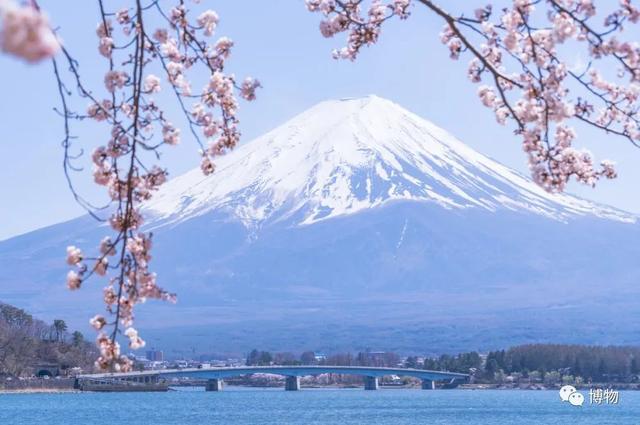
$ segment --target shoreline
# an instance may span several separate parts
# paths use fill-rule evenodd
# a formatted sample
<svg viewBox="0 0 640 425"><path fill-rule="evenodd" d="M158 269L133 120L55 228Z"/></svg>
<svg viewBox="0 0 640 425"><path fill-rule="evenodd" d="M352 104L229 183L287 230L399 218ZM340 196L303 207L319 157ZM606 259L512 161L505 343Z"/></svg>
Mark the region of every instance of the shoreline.
<svg viewBox="0 0 640 425"><path fill-rule="evenodd" d="M432 391L450 391L454 390L461 391L545 391L557 391L557 388L549 387L540 387L536 388L526 387L495 387L483 385L462 385L453 389L437 389ZM15 394L52 394L89 393L93 391L81 391L76 389L64 388L22 388L20 389L0 389L0 395ZM310 390L319 389L353 389L361 387L343 386L330 386L313 386L303 387L302 390L306 389ZM379 390L420 390L420 387L381 386ZM261 388L268 389L272 389L277 387L265 386L241 386L235 385L232 387L257 389ZM618 388L617 391L638 391L638 388ZM585 391L589 387L584 387L580 389Z"/></svg>
<svg viewBox="0 0 640 425"><path fill-rule="evenodd" d="M82 392L75 389L59 388L21 388L19 389L0 389L0 395L9 394L45 394L68 393L77 393Z"/></svg>

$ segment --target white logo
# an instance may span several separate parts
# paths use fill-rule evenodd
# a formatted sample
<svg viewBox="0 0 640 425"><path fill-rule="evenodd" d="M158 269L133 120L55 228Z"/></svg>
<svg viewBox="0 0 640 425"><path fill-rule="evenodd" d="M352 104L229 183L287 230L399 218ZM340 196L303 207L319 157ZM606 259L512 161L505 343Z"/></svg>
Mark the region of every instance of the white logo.
<svg viewBox="0 0 640 425"><path fill-rule="evenodd" d="M570 385L566 385L561 388L559 392L560 397L563 402L565 402L569 401L569 396L570 398L571 394L576 393L576 388Z"/></svg>
<svg viewBox="0 0 640 425"><path fill-rule="evenodd" d="M577 392L576 388L570 385L566 385L561 388L559 392L560 398L563 402L568 402L574 406L582 406L584 402L584 397L581 393Z"/></svg>
<svg viewBox="0 0 640 425"><path fill-rule="evenodd" d="M581 393L577 392L573 392L569 397L569 403L573 405L574 406L582 406L584 402L584 397Z"/></svg>
<svg viewBox="0 0 640 425"><path fill-rule="evenodd" d="M618 391L613 389L591 388L589 390L589 404L595 404L599 405L604 404L612 404L617 405L620 397ZM560 388L559 393L560 398L563 402L567 402L572 405L579 407L584 405L585 397L577 391L575 387L571 385L566 385Z"/></svg>

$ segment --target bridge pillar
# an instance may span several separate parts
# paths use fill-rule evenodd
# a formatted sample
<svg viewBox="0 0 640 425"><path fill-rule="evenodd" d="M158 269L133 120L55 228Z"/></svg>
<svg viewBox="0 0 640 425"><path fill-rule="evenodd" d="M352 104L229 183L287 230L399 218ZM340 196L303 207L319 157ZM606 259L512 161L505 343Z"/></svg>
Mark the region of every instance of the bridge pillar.
<svg viewBox="0 0 640 425"><path fill-rule="evenodd" d="M434 390L435 388L435 381L426 379L423 379L422 382L422 389L425 390Z"/></svg>
<svg viewBox="0 0 640 425"><path fill-rule="evenodd" d="M213 378L215 379L208 379L206 383L205 390L206 391L222 391L223 389L223 379Z"/></svg>
<svg viewBox="0 0 640 425"><path fill-rule="evenodd" d="M364 379L364 389L367 390L378 390L379 387L378 378L374 376L365 376Z"/></svg>
<svg viewBox="0 0 640 425"><path fill-rule="evenodd" d="M298 376L286 376L285 385L285 390L288 391L296 391L300 390L300 377Z"/></svg>

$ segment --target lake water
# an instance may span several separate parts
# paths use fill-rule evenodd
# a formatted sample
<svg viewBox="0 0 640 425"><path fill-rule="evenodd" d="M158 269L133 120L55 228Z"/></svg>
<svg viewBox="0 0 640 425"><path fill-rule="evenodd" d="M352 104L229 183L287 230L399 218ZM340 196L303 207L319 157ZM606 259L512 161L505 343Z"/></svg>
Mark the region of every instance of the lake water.
<svg viewBox="0 0 640 425"><path fill-rule="evenodd" d="M619 405L589 405L588 391L582 391L586 399L584 407L575 407L560 401L557 391L443 390L430 391L414 390L391 390L367 391L355 389L304 389L298 392L286 392L281 389L254 389L227 388L222 392L206 392L195 389L164 393L116 393L12 394L0 395L0 425L77 425L108 424L191 425L234 424L243 425L274 424L278 425L299 424L383 425L426 424L434 425L487 424L496 425L529 424L569 425L640 424L640 392L620 392Z"/></svg>

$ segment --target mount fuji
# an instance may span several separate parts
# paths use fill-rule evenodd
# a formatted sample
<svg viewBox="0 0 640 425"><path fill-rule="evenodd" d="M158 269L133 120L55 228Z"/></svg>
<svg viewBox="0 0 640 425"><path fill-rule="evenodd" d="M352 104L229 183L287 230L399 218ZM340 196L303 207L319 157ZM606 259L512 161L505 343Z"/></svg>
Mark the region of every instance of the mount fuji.
<svg viewBox="0 0 640 425"><path fill-rule="evenodd" d="M179 294L177 306L150 303L138 309L138 326L151 345L182 353L186 351L241 353L251 349L336 351L369 348L422 354L477 349L490 349L523 342L636 343L640 316L639 224L635 215L566 194L549 194L520 174L475 151L440 128L388 100L373 96L322 102L270 132L243 145L217 161L217 171L207 178L197 169L169 181L143 208L147 229L154 231L155 252L152 264L163 286ZM46 318L62 317L81 329L100 308L100 281L88 282L82 290L71 294L65 289L64 248L71 243L90 250L109 230L84 217L0 242L0 299Z"/></svg>

